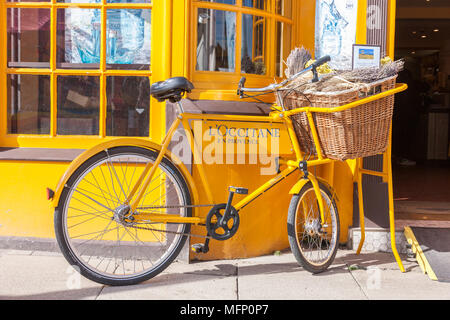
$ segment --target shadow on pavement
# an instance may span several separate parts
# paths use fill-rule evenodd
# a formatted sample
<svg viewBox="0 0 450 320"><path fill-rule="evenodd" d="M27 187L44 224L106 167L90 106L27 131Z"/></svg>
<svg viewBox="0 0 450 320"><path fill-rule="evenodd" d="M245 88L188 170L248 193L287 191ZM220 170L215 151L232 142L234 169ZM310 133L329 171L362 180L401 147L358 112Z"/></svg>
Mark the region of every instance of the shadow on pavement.
<svg viewBox="0 0 450 320"><path fill-rule="evenodd" d="M163 273L149 280L137 285L118 287L114 287L114 293L120 293L133 290L143 290L153 288L189 283L195 284L200 281L208 281L230 277L239 277L255 275L265 275L300 272L309 273L301 268L293 257L293 262L273 263L264 263L249 265L242 265L238 262L247 260L238 260L234 263L218 263L208 268L184 272ZM349 273L349 266L356 265L361 269L372 267L386 268L387 265L391 269L396 265L394 256L383 253L373 252L375 253L362 253L358 255L351 253L336 257L333 263L325 272L317 274L310 274L311 277L323 277L330 276L341 273ZM62 300L95 299L109 286L103 286L99 287L86 288L48 292L38 294L15 296L0 296L0 300ZM418 264L413 264L406 268L408 272ZM403 255L401 261L411 263L411 261L407 261ZM201 265L200 261L193 264Z"/></svg>

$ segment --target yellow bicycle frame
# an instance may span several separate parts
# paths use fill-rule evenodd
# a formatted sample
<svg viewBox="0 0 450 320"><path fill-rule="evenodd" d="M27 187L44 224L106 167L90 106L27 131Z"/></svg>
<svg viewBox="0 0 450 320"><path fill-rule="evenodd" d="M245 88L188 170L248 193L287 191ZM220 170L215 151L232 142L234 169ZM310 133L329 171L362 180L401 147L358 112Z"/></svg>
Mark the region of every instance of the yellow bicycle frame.
<svg viewBox="0 0 450 320"><path fill-rule="evenodd" d="M164 157L174 158L167 149L178 126L182 124L193 152L194 160L199 159L200 155L189 123L190 120L209 120L281 123L286 125L296 160L282 161L287 167L274 177L249 194L234 206L237 211L243 208L263 193L274 186L293 172L299 168L300 163L304 158L297 139L290 116L305 112L311 129L313 139L317 152L317 157L307 162L307 168L336 161L328 158L324 158L312 114L316 113L329 113L342 111L359 106L366 103L398 93L407 89L407 84L397 84L395 88L339 107L330 108L305 107L287 111L273 111L267 116L226 115L210 114L199 114L181 113L171 126L161 146L148 141L146 146L159 152L158 156L154 163L148 163L128 197L127 201L131 209L131 213L135 211L157 168ZM394 255L403 273L404 269L395 246L395 233L393 208L390 148L387 152L387 173L362 169L362 159L357 159L355 172L358 189L360 208L361 241L357 253L360 252L364 239L364 215L361 183L363 174L382 176L388 179L389 195L389 210L391 230L391 244ZM79 156L71 165L58 184L53 201L55 207L58 205L60 194L70 176L86 159L110 146L116 146L128 139L119 139L95 147ZM168 223L181 223L204 224L206 219L197 216L189 217L176 217L168 215L155 213L145 213L145 218L155 222ZM307 182L311 181L318 201L321 218L321 222L324 223L324 212L323 201L317 179L310 173L306 178L299 181L290 189L290 194L298 193ZM209 203L215 204L207 177L204 170L203 165L199 165L198 170ZM194 195L194 204L199 204L195 201L198 199L197 190L191 176L184 165L179 164L181 171ZM132 139L134 145L145 145L142 140Z"/></svg>
<svg viewBox="0 0 450 320"><path fill-rule="evenodd" d="M274 111L268 116L215 115L209 114L197 114L183 113L179 115L170 128L162 144L158 158L153 164L149 163L130 194L128 199L132 212L135 211L155 171L167 150L168 146L175 131L181 123L183 126L194 154L194 159L199 158L198 149L195 144L195 140L189 124L190 120L246 121L249 122L284 122L287 126L289 135L293 148L296 157L296 161L286 161L287 168L252 192L234 206L237 212L257 197L285 178L291 173L299 168L299 164L303 157L290 117L295 114L302 112L306 112L309 123L312 133L314 143L317 147L317 159L312 160L307 162L308 167L331 162L335 160L324 158L321 150L317 132L312 115L313 112L329 113L342 111L406 90L407 86L403 84L398 84L394 89L372 96L357 101L340 107L332 108L320 108L308 107L300 108L289 111ZM318 200L322 224L324 221L324 215L323 202L317 180L313 175L308 175L307 179L311 182ZM213 204L213 199L210 187L204 170L201 164L199 167L199 174L206 191L208 200ZM170 218L171 222L188 223L194 223L194 219L185 217L178 217L176 218ZM162 222L169 222L164 220L164 215L156 214L148 214L147 218ZM140 188L141 191L136 195L136 191Z"/></svg>

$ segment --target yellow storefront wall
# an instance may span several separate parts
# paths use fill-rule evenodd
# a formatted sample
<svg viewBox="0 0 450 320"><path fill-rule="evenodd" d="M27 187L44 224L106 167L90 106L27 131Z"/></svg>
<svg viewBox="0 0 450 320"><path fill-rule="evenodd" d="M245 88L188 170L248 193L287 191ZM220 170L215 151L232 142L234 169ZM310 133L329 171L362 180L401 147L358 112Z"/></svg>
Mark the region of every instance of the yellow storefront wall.
<svg viewBox="0 0 450 320"><path fill-rule="evenodd" d="M46 198L45 187L53 188L69 164L68 162L22 161L2 160L0 164L0 172L2 179L0 194L0 237L21 237L54 238L53 223L53 209ZM239 230L233 238L223 242L215 241L211 243L211 251L205 255L190 254L192 259L210 259L248 257L271 253L289 247L286 228L286 219L290 199L289 190L300 177L300 173L296 172L253 202L240 212L241 221ZM184 76L190 79L195 78L193 74L193 57L195 53L195 35L192 31L191 20L193 13L192 0L179 1L161 0L153 1L152 30L152 60L151 83L174 76ZM318 167L316 173L331 183L337 195L341 224L341 242L347 242L348 229L353 223L353 161L346 161ZM212 165L206 166L206 173L212 177L210 181L215 198L220 202L226 202L228 194L227 188L231 185L245 187L252 190L268 180L268 176L260 176L260 168L256 165ZM78 149L86 149L106 140L113 139L102 134L90 137L72 136L61 137L54 134L46 136L6 135L6 119L2 110L0 147L12 147ZM295 1L293 16L293 45L305 47L312 51L314 47L314 22L315 0ZM220 75L211 74L200 76L213 84L218 83L219 89L208 88L203 81L194 82L196 88L189 98L193 99L238 100L235 89L239 79L222 87ZM166 129L165 124L164 105L151 98L150 138L159 143ZM6 49L6 20L0 18L0 68L0 106L3 111L6 105ZM366 0L359 0L357 42L364 43L366 29L365 20ZM390 1L391 10L388 49L392 57L395 14L395 1ZM199 203L208 203L195 164L192 173L200 196ZM266 77L248 77L248 86L260 86L270 84L273 80ZM204 234L204 228L193 227L193 234ZM0 0L0 9L4 14L6 6L5 0ZM191 243L203 242L203 239L192 237ZM103 101L101 113L107 110ZM206 215L208 210L202 210L201 214ZM234 202L241 199L236 195ZM159 50L154 47L157 42Z"/></svg>

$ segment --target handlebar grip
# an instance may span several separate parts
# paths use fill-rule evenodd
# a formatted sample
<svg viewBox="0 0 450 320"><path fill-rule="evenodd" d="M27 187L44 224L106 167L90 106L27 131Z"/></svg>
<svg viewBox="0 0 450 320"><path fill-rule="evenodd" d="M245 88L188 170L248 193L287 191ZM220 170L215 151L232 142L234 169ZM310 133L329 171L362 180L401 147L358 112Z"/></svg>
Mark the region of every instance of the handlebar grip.
<svg viewBox="0 0 450 320"><path fill-rule="evenodd" d="M239 82L238 87L240 90L243 86L244 87L246 80L246 78L244 77L242 77Z"/></svg>
<svg viewBox="0 0 450 320"><path fill-rule="evenodd" d="M238 85L237 95L241 96L242 99L243 94L242 90L240 89L244 87L246 80L246 78L245 77L241 77L241 78Z"/></svg>
<svg viewBox="0 0 450 320"><path fill-rule="evenodd" d="M331 60L331 57L329 55L325 55L327 56L324 56L318 59L312 64L313 68L316 68Z"/></svg>

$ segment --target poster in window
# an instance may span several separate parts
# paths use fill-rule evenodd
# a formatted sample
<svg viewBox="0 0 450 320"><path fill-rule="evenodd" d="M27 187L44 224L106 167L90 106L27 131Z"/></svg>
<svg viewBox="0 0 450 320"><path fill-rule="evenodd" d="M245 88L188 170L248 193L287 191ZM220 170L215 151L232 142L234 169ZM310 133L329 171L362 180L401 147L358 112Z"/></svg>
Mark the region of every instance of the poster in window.
<svg viewBox="0 0 450 320"><path fill-rule="evenodd" d="M330 55L331 59L329 64L332 68L339 69L351 69L352 65L352 47L355 42L356 38L357 8L358 0L316 0L315 43L315 58Z"/></svg>
<svg viewBox="0 0 450 320"><path fill-rule="evenodd" d="M109 64L150 64L151 44L151 10L147 9L107 9L107 16L106 39L106 62ZM65 15L65 61L71 63L100 63L101 24L101 11L98 9L81 9L76 8L66 10Z"/></svg>

